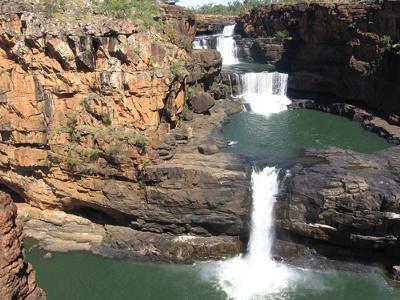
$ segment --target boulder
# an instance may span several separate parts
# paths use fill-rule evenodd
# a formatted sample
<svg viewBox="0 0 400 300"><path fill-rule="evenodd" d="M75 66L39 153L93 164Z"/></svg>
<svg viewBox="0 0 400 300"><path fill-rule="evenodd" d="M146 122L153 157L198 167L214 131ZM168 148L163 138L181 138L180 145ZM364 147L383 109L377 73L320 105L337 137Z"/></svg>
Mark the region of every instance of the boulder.
<svg viewBox="0 0 400 300"><path fill-rule="evenodd" d="M190 100L190 106L194 113L203 114L208 113L211 108L215 105L215 99L209 94L204 92L198 91L195 95L194 94Z"/></svg>
<svg viewBox="0 0 400 300"><path fill-rule="evenodd" d="M198 147L198 151L202 154L207 155L211 155L215 154L219 152L219 149L217 145L213 144L204 144L206 145L201 145Z"/></svg>
<svg viewBox="0 0 400 300"><path fill-rule="evenodd" d="M400 266L394 266L393 265L392 270L393 279L397 281L400 281Z"/></svg>

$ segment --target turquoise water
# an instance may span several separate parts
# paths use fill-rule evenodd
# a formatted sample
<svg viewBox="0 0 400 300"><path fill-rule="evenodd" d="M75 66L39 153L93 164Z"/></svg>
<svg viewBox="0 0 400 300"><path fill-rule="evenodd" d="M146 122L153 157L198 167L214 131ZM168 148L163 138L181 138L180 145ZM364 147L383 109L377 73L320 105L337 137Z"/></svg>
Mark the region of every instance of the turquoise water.
<svg viewBox="0 0 400 300"><path fill-rule="evenodd" d="M225 293L221 290L217 275L221 262L200 263L193 265L185 265L159 264L112 260L85 253L53 254L51 259L43 259L43 253L34 248L31 252L27 251L27 258L33 265L37 272L38 283L47 293L49 300L100 300L123 299L203 300L226 299ZM370 153L390 146L383 139L362 129L359 124L340 117L309 110L293 110L273 115L268 118L250 113L235 115L223 130L225 137L238 143L228 150L247 155L253 159L265 159L274 164L295 159L302 148L315 147L322 148L334 146ZM381 276L367 270L361 274L333 271L320 272L292 268L293 276L290 286L278 295L267 295L259 299L312 300L400 300L400 291L389 286ZM33 243L27 242L27 250Z"/></svg>
<svg viewBox="0 0 400 300"><path fill-rule="evenodd" d="M218 300L226 299L224 292L220 289L215 275L218 271L218 263L201 263L189 266L185 265L177 265L142 263L112 260L84 253L53 254L52 258L44 259L36 249L26 256L37 271L38 284L45 289L49 300L103 300L126 299L149 300L157 299L170 300ZM372 273L362 275L344 272L319 272L297 269L297 275L290 288L279 296L262 298L263 299L312 300L390 300L400 299L400 292L388 286L382 278Z"/></svg>
<svg viewBox="0 0 400 300"><path fill-rule="evenodd" d="M364 153L372 153L376 151L390 147L390 144L385 140L377 135L363 129L360 124L342 117L316 111L302 109L285 111L266 117L262 115L247 112L233 116L230 121L223 129L223 133L225 137L235 143L227 150L237 153L243 154L253 159L264 159L273 165L285 161L296 159L302 151L307 148L319 148L336 147L353 150Z"/></svg>

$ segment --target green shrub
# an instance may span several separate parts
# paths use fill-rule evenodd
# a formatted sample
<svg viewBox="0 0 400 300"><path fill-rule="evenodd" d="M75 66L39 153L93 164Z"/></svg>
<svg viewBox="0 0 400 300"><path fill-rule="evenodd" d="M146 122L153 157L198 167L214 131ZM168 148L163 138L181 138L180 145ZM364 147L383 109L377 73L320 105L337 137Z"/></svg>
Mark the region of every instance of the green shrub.
<svg viewBox="0 0 400 300"><path fill-rule="evenodd" d="M178 76L185 76L187 72L185 68L181 63L177 62L173 62L170 67L170 70L173 75Z"/></svg>
<svg viewBox="0 0 400 300"><path fill-rule="evenodd" d="M380 38L380 40L381 44L385 47L387 48L391 46L393 43L393 42L392 38L388 35L385 35Z"/></svg>
<svg viewBox="0 0 400 300"><path fill-rule="evenodd" d="M280 30L282 31L277 31L275 34L275 38L281 41L282 42L288 41L292 39L292 37L290 37L289 32L286 30Z"/></svg>
<svg viewBox="0 0 400 300"><path fill-rule="evenodd" d="M243 1L235 0L232 2L228 2L228 5L218 4L217 5L211 4L207 4L194 8L194 12L198 14L213 15L237 15L245 13L252 8L257 5L263 3L267 3L267 0L245 0Z"/></svg>
<svg viewBox="0 0 400 300"><path fill-rule="evenodd" d="M96 148L89 148L79 147L81 148L77 148L76 151L80 156L94 160L98 158L102 152L102 151Z"/></svg>
<svg viewBox="0 0 400 300"><path fill-rule="evenodd" d="M78 160L73 157L71 153L68 153L68 155L66 161L68 166L71 167L75 166L77 164Z"/></svg>
<svg viewBox="0 0 400 300"><path fill-rule="evenodd" d="M109 126L111 126L112 122L110 117L108 116L104 116L102 119L104 125L108 127Z"/></svg>
<svg viewBox="0 0 400 300"><path fill-rule="evenodd" d="M70 136L69 135L69 140L72 141L79 141L80 139L80 135L78 131L76 130L78 122L76 113L71 113L66 115L67 119L67 130Z"/></svg>
<svg viewBox="0 0 400 300"><path fill-rule="evenodd" d="M138 134L136 137L135 143L134 143L136 147L141 148L143 151L144 149L145 148L147 144L147 140L146 136L142 135L143 134Z"/></svg>
<svg viewBox="0 0 400 300"><path fill-rule="evenodd" d="M42 0L43 10L44 13L46 17L53 17L63 9L65 5L65 0Z"/></svg>
<svg viewBox="0 0 400 300"><path fill-rule="evenodd" d="M183 34L182 34L175 29L173 28L168 28L166 32L168 39L171 43L176 45L181 48L188 50L192 48L192 39L189 37Z"/></svg>
<svg viewBox="0 0 400 300"><path fill-rule="evenodd" d="M98 3L98 8L101 12L113 15L117 17L126 17L130 18L138 24L147 28L162 29L162 22L158 16L160 12L160 8L156 0L143 0L139 1L135 0L105 0L101 3Z"/></svg>

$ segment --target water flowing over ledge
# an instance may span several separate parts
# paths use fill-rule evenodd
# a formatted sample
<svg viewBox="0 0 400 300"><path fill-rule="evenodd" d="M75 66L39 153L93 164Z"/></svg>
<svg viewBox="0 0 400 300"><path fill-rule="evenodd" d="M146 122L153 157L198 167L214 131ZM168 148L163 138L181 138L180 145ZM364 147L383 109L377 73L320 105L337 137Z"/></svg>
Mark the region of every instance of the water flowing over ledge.
<svg viewBox="0 0 400 300"><path fill-rule="evenodd" d="M241 74L240 78L242 93L240 97L244 99L247 104L249 104L250 110L256 113L268 116L273 113L277 113L286 110L288 105L291 103L290 99L286 96L288 75L283 73L273 72L263 72L259 73L249 73Z"/></svg>
<svg viewBox="0 0 400 300"><path fill-rule="evenodd" d="M222 35L217 38L217 43L216 48L221 54L224 66L225 65L230 65L239 63L237 51L238 53L236 42L233 37L236 24L233 25L231 25L225 26Z"/></svg>
<svg viewBox="0 0 400 300"><path fill-rule="evenodd" d="M273 236L273 209L275 201L275 196L278 191L278 183L277 172L274 167L267 167L261 171L253 170L252 177L253 201L251 221L251 233L247 255L239 256L221 263L218 271L218 282L222 290L227 294L229 299L242 300L260 298L265 299L271 297L278 299L286 294L289 286L289 281L294 280L296 276L295 272L291 270L283 264L274 261L271 257L271 251Z"/></svg>
<svg viewBox="0 0 400 300"><path fill-rule="evenodd" d="M228 25L224 27L223 32L219 34L210 36L200 36L195 39L193 43L193 49L207 49L214 48L218 50L221 54L222 59L224 65L230 65L239 63L238 54L238 49L236 43L234 39L234 33L236 24L231 24L233 25ZM212 40L215 39L215 42Z"/></svg>

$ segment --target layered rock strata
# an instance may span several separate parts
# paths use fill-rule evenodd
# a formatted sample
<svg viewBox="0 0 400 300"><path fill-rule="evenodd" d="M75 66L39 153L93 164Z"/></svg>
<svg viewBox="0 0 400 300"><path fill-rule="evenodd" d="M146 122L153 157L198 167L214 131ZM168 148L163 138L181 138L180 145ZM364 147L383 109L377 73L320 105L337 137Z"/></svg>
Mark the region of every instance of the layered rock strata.
<svg viewBox="0 0 400 300"><path fill-rule="evenodd" d="M38 300L42 300L46 299L45 293L41 289L37 287L36 282L35 273L30 264L24 262L22 243L22 223L16 219L16 207L7 194L0 192L0 298L6 300L17 299Z"/></svg>
<svg viewBox="0 0 400 300"><path fill-rule="evenodd" d="M398 100L400 96L400 84L398 75L400 71L400 58L398 45L394 45L400 38L399 24L400 14L400 3L395 1L371 1L358 3L302 3L291 5L262 5L252 10L249 14L239 17L237 29L244 37L257 38L261 45L266 49L272 45L268 38L273 38L285 47L281 57L276 62L277 70L289 73L288 87L290 96L320 98L328 95L341 98L346 102L357 103L385 113L395 121L399 118L390 115L400 115L400 108ZM264 62L271 61L265 57Z"/></svg>
<svg viewBox="0 0 400 300"><path fill-rule="evenodd" d="M245 168L246 162L235 154L217 153L210 156L199 153L197 149L199 145L210 144L221 147L225 145L225 140L219 136L218 132L229 113L240 112L241 106L232 102L218 102L210 111L210 115L195 115L191 122L186 122L184 129L191 137L185 142L187 134L181 132L178 141L182 142L173 158L160 164L148 166L142 186L135 188L128 182L105 182L101 188L105 196L113 198L109 201L111 208L104 208L92 202L87 198L82 207L71 214L52 210L41 210L24 203L18 203L19 217L24 220L27 235L40 241L42 248L51 251L85 250L106 256L181 262L190 262L194 259L211 259L231 256L241 251L243 242L247 237L248 214L250 202L250 193L248 172Z"/></svg>
<svg viewBox="0 0 400 300"><path fill-rule="evenodd" d="M194 20L192 15L176 6L164 6L156 19L163 28L144 29L132 20L93 13L89 2L84 2L88 11L71 15L67 9L66 15L46 16L36 2L3 1L0 5L0 189L11 191L19 203L21 217L26 223L27 233L41 241L51 249L66 250L83 249L110 256L122 249L123 256L144 256L154 250L159 259L185 261L195 258L208 258L237 253L247 234L247 220L249 205L249 184L247 170L243 167L241 158L234 155L218 153L209 158L197 152L199 144L208 143L213 126L221 126L229 108L223 103L205 111L206 115L197 115L190 125L182 123L182 117L187 110L189 96L187 92L192 84L206 90L220 70L221 58L215 50L191 52L191 42L194 35ZM176 240L198 250L173 250ZM65 212L64 223L58 224L54 215ZM162 253L164 243L171 243L165 250L174 254ZM145 241L138 246L136 239ZM57 244L68 239L71 243Z"/></svg>
<svg viewBox="0 0 400 300"><path fill-rule="evenodd" d="M378 257L399 257L400 241L400 197L399 176L400 166L399 155L400 147L395 147L370 155L362 154L346 150L335 149L306 151L304 156L319 162L308 165L295 165L283 179L282 188L278 196L276 221L278 232L286 232L295 237L302 237L340 248L336 253L344 255L354 253L368 253L369 258Z"/></svg>

